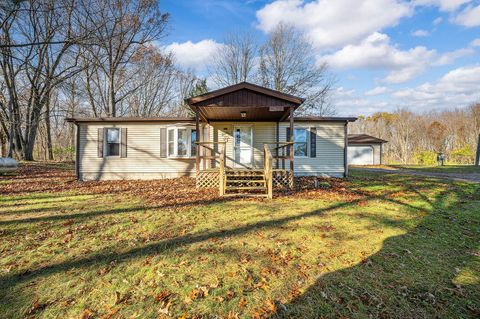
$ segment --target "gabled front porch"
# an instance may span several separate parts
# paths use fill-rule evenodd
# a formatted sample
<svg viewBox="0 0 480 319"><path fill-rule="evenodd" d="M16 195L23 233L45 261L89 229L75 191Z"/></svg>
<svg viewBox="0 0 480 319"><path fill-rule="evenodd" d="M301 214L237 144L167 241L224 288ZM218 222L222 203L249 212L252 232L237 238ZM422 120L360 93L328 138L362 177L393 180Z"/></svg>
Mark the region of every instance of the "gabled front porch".
<svg viewBox="0 0 480 319"><path fill-rule="evenodd" d="M195 113L197 138L196 145L196 169L197 187L218 187L221 195L243 195L272 197L273 187L283 187L292 188L294 184L294 110L303 103L303 99L271 90L248 83L241 83L235 85L188 99L187 102Z"/></svg>

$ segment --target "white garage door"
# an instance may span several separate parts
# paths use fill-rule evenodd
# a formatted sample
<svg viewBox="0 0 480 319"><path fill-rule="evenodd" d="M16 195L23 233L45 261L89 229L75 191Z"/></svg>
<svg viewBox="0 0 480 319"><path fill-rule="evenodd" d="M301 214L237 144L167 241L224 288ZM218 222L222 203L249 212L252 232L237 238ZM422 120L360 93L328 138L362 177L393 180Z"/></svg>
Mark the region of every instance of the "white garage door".
<svg viewBox="0 0 480 319"><path fill-rule="evenodd" d="M373 148L370 146L359 146L349 145L348 148L348 164L351 165L372 165L374 164L373 155Z"/></svg>

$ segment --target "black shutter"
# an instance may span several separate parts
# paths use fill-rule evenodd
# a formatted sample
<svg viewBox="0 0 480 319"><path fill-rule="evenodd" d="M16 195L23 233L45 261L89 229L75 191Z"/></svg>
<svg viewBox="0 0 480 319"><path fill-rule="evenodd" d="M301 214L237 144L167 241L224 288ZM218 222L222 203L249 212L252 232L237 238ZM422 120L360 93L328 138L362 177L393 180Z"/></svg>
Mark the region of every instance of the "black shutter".
<svg viewBox="0 0 480 319"><path fill-rule="evenodd" d="M104 156L104 128L98 128L97 147L97 155L99 158L103 158Z"/></svg>
<svg viewBox="0 0 480 319"><path fill-rule="evenodd" d="M120 143L121 141L120 156L122 158L126 158L127 156L127 128L121 128L121 136Z"/></svg>
<svg viewBox="0 0 480 319"><path fill-rule="evenodd" d="M313 128L310 128L310 157L315 158L316 156L316 139L317 133L316 135L317 130L314 126Z"/></svg>
<svg viewBox="0 0 480 319"><path fill-rule="evenodd" d="M167 156L167 140L166 142L167 135L166 128L160 128L160 157L162 158L166 158Z"/></svg>
<svg viewBox="0 0 480 319"><path fill-rule="evenodd" d="M287 127L286 130L286 142L290 142L290 138L291 134L290 131L290 127ZM290 156L290 145L289 145L286 147L287 151L287 156Z"/></svg>

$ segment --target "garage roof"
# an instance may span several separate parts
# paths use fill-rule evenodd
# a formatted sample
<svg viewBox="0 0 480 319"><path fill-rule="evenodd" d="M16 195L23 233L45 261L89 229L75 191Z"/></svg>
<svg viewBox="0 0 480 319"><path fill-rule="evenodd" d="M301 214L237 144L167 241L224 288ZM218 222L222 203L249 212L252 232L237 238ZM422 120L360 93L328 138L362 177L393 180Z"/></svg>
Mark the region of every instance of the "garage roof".
<svg viewBox="0 0 480 319"><path fill-rule="evenodd" d="M373 143L375 144L379 143L381 144L389 142L387 141L370 135L364 134L349 134L348 137L348 143L351 144L369 144Z"/></svg>

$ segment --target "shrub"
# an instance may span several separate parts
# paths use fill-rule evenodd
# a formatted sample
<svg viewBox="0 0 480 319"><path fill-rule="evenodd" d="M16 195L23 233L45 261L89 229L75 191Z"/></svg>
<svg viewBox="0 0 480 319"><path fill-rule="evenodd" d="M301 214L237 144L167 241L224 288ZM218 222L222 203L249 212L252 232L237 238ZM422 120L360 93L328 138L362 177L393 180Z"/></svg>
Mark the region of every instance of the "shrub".
<svg viewBox="0 0 480 319"><path fill-rule="evenodd" d="M414 156L414 160L416 164L429 166L437 165L437 153L436 153L432 151L423 151L416 153Z"/></svg>
<svg viewBox="0 0 480 319"><path fill-rule="evenodd" d="M474 151L471 146L466 144L462 147L457 149L452 150L449 154L449 156L450 162L458 164L473 164L474 158Z"/></svg>

